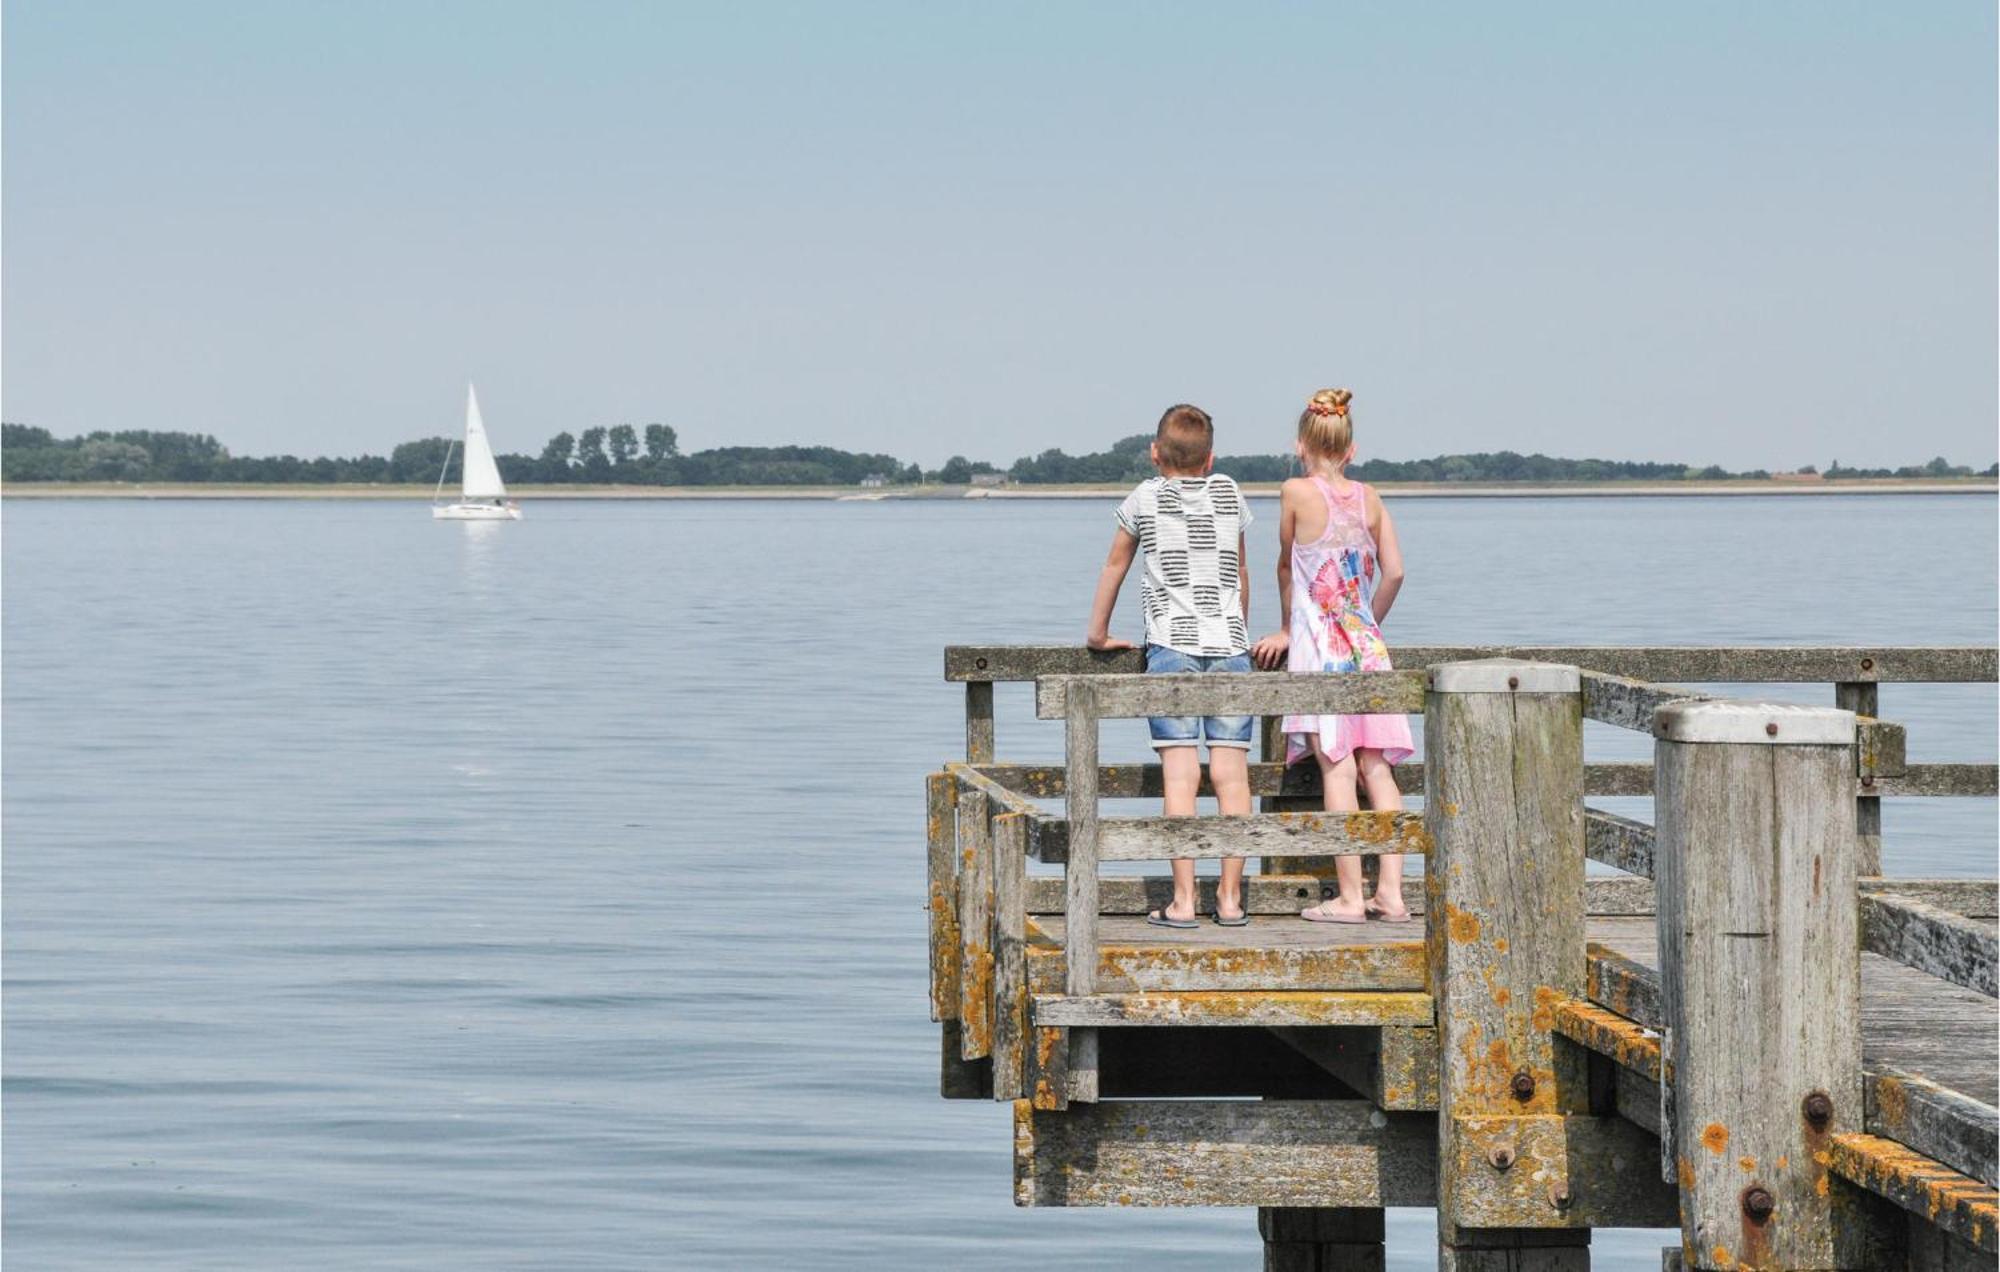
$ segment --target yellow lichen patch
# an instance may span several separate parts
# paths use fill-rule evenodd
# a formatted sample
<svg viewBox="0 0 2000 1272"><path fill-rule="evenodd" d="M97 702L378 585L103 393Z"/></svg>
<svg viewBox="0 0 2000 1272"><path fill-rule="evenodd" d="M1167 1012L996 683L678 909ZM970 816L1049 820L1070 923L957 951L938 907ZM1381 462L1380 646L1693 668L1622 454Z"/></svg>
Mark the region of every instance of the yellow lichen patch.
<svg viewBox="0 0 2000 1272"><path fill-rule="evenodd" d="M1679 1188L1684 1192L1691 1191L1695 1185L1695 1179L1691 1164L1685 1156L1676 1157L1676 1172Z"/></svg>
<svg viewBox="0 0 2000 1272"><path fill-rule="evenodd" d="M1885 1137L1857 1133L1832 1136L1828 1155L1832 1171L1931 1220L1947 1231L1978 1244L1991 1254L1989 1235L2000 1216L2000 1192Z"/></svg>
<svg viewBox="0 0 2000 1272"><path fill-rule="evenodd" d="M1739 1158L1738 1163L1740 1169L1746 1173L1754 1172L1756 1168L1756 1159L1752 1156L1744 1156Z"/></svg>
<svg viewBox="0 0 2000 1272"><path fill-rule="evenodd" d="M1497 953L1505 953L1509 948L1507 939L1503 937L1499 937L1494 940L1493 947Z"/></svg>
<svg viewBox="0 0 2000 1272"><path fill-rule="evenodd" d="M1729 1140L1729 1130L1720 1123L1712 1122L1703 1128L1700 1138L1701 1143L1710 1151L1718 1155L1725 1153Z"/></svg>
<svg viewBox="0 0 2000 1272"><path fill-rule="evenodd" d="M1907 1091L1902 1081L1892 1076L1885 1075L1875 1080L1876 1123L1891 1130L1900 1130L1906 1128L1908 1112Z"/></svg>
<svg viewBox="0 0 2000 1272"><path fill-rule="evenodd" d="M1553 1026L1554 1006L1561 996L1548 986L1536 986L1534 992L1535 1007L1531 1019L1532 1028L1540 1032L1548 1032Z"/></svg>
<svg viewBox="0 0 2000 1272"><path fill-rule="evenodd" d="M1711 1252L1711 1260L1718 1269L1735 1269L1736 1261L1730 1250L1718 1243Z"/></svg>
<svg viewBox="0 0 2000 1272"><path fill-rule="evenodd" d="M1455 906L1446 904L1447 933L1449 940L1455 943L1468 943L1478 940L1481 930L1481 925L1477 916Z"/></svg>

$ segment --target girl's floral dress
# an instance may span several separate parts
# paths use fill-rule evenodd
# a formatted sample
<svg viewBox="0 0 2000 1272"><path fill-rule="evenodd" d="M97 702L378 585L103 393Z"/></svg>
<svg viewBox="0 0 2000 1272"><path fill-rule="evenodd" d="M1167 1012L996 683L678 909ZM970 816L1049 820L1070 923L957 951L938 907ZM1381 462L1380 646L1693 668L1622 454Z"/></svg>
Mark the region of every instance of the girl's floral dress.
<svg viewBox="0 0 2000 1272"><path fill-rule="evenodd" d="M1391 670L1390 654L1374 618L1372 603L1378 577L1376 545L1367 527L1365 484L1349 481L1342 493L1316 474L1312 479L1326 502L1329 520L1323 536L1311 543L1294 543L1291 556L1291 594L1289 670L1295 673ZM1378 749L1390 764L1400 763L1414 753L1407 717L1400 715L1286 715L1282 725L1287 737L1287 764L1301 761L1316 748L1335 764L1361 748Z"/></svg>

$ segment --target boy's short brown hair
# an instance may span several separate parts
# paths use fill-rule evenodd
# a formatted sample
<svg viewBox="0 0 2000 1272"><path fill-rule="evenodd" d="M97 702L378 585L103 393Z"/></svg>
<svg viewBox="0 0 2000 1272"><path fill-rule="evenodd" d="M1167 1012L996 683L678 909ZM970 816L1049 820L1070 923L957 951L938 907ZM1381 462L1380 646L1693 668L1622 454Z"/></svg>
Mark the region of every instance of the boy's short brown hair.
<svg viewBox="0 0 2000 1272"><path fill-rule="evenodd" d="M1211 417L1200 408L1187 404L1179 404L1169 408L1162 416L1158 424L1155 442L1160 460L1164 465L1177 469L1192 469L1200 467L1209 457L1213 448L1213 425Z"/></svg>

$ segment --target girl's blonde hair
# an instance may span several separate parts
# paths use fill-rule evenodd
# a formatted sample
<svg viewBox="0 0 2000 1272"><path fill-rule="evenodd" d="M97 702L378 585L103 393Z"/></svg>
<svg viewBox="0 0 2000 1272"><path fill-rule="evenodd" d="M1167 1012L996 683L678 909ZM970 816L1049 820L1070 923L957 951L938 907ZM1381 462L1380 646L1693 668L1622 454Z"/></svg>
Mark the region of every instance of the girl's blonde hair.
<svg viewBox="0 0 2000 1272"><path fill-rule="evenodd" d="M1320 389L1312 396L1299 418L1298 438L1309 455L1339 463L1345 460L1352 448L1353 436L1349 405L1353 395L1349 390L1342 388Z"/></svg>

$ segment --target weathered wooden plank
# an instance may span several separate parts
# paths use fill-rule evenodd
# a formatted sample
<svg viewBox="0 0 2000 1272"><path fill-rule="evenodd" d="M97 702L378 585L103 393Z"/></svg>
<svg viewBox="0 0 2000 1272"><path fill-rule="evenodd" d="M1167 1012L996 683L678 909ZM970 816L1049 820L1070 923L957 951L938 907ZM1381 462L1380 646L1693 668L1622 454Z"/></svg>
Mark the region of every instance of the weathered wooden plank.
<svg viewBox="0 0 2000 1272"><path fill-rule="evenodd" d="M1047 1111L1063 1110L1068 1107L1069 1080L1067 1066L1070 1047L1067 1030L1053 1027L1033 1028L1032 1043L1027 1059L1029 1067L1028 1098L1035 1109Z"/></svg>
<svg viewBox="0 0 2000 1272"><path fill-rule="evenodd" d="M1248 673L1196 673L1136 676L1051 676L1037 680L1036 701L1038 718L1059 719L1069 714L1069 697L1078 685L1091 682L1097 689L1097 709L1101 718L1131 718L1161 715L1279 715L1290 713L1373 714L1409 714L1423 711L1425 676L1418 672L1385 671L1332 674Z"/></svg>
<svg viewBox="0 0 2000 1272"><path fill-rule="evenodd" d="M1343 813L1313 812L1262 813L1230 816L1105 819L1100 823L1098 853L1100 861L1127 861L1279 855L1295 858L1318 858L1346 855L1421 854L1429 850L1428 836L1422 813L1364 811Z"/></svg>
<svg viewBox="0 0 2000 1272"><path fill-rule="evenodd" d="M1860 898L1861 941L1864 949L1991 997L2000 996L2000 985L1996 985L1996 960L2000 960L2000 936L1992 923L1970 919L1916 900L1877 894Z"/></svg>
<svg viewBox="0 0 2000 1272"><path fill-rule="evenodd" d="M1599 943L1593 942L1587 946L1586 995L1589 1000L1655 1030L1662 1028L1665 1016L1660 979L1655 971Z"/></svg>
<svg viewBox="0 0 2000 1272"><path fill-rule="evenodd" d="M1252 916L1292 915L1320 899L1321 878L1302 874L1250 874L1245 877L1245 907ZM1585 882L1586 913L1591 916L1645 916L1654 913L1654 890L1650 880L1623 876L1588 877ZM1139 915L1161 907L1171 898L1172 879L1167 875L1100 876L1100 915ZM1991 903L1992 885L1981 881L1935 881L1895 880L1896 885L1915 885L1922 897L1945 896L1966 904ZM1028 880L1028 913L1038 915L1062 914L1066 901L1065 884L1059 877L1037 876ZM1403 888L1405 905L1414 915L1426 912L1422 877L1405 877ZM1203 878L1198 880L1198 912L1212 915L1215 903L1215 879Z"/></svg>
<svg viewBox="0 0 2000 1272"><path fill-rule="evenodd" d="M971 1060L989 1056L993 1008L992 889L994 864L990 805L983 792L962 789L958 801L959 888L958 911L960 941L960 992L958 1018L961 1026L961 1057Z"/></svg>
<svg viewBox="0 0 2000 1272"><path fill-rule="evenodd" d="M1431 996L1417 992L1382 992L1261 990L1221 992L1205 991L1138 992L1122 994L1100 993L1088 998L1036 994L1032 1001L1032 1017L1036 1026L1085 1027L1115 1027L1193 1025L1221 1027L1269 1027L1349 1025L1400 1026L1429 1025L1435 1017Z"/></svg>
<svg viewBox="0 0 2000 1272"><path fill-rule="evenodd" d="M1457 1157L1441 1166L1463 1189L1455 1204L1460 1223L1466 1228L1489 1229L1521 1226L1521 1216L1553 1211L1569 1227L1667 1227L1679 1222L1676 1189L1660 1180L1651 1168L1658 1149L1652 1136L1623 1118L1543 1113L1459 1117L1450 1141Z"/></svg>
<svg viewBox="0 0 2000 1272"><path fill-rule="evenodd" d="M1658 933L1672 1074L1671 1152L1680 1188L1683 1247L1693 1268L1838 1268L1836 1214L1825 1180L1826 1137L1859 1128L1862 1120L1855 823L1852 807L1852 715L1838 710L1709 701L1663 706L1657 720Z"/></svg>
<svg viewBox="0 0 2000 1272"><path fill-rule="evenodd" d="M2000 1229L2000 1195L1991 1187L1910 1150L1890 1139L1858 1132L1830 1135L1825 1149L1831 1172L1928 1220L1932 1224L1989 1255L2000 1251L1995 1232Z"/></svg>
<svg viewBox="0 0 2000 1272"><path fill-rule="evenodd" d="M1604 810L1586 809L1584 818L1586 853L1589 858L1635 876L1651 879L1654 873L1655 832L1652 826Z"/></svg>
<svg viewBox="0 0 2000 1272"><path fill-rule="evenodd" d="M1907 736L1904 726L1867 717L1856 717L1856 774L1863 779L1873 778L1878 781L1903 776L1907 770Z"/></svg>
<svg viewBox="0 0 2000 1272"><path fill-rule="evenodd" d="M1378 1107L1398 1111L1435 1111L1438 1103L1438 1044L1435 1026L1404 1028L1337 1027L1331 1028L1280 1028L1273 1031L1280 1039Z"/></svg>
<svg viewBox="0 0 2000 1272"><path fill-rule="evenodd" d="M1709 696L1696 691L1619 676L1583 671L1580 680L1585 718L1640 732L1652 732L1655 713L1659 708L1678 702L1704 699Z"/></svg>
<svg viewBox="0 0 2000 1272"><path fill-rule="evenodd" d="M966 686L966 760L970 763L988 763L995 759L994 704L993 685L989 682L968 682Z"/></svg>
<svg viewBox="0 0 2000 1272"><path fill-rule="evenodd" d="M1892 1139L1915 1151L1992 1186L2000 1185L2000 1171L1996 1171L1996 1143L2000 1143L2000 1114L1994 1107L1894 1067L1885 1066L1868 1072L1865 1081L1866 1131Z"/></svg>
<svg viewBox="0 0 2000 1272"><path fill-rule="evenodd" d="M1862 896L1882 896L1918 902L1970 918L1991 920L2000 915L2000 885L1989 879L1924 879L1893 877L1863 878L1859 882Z"/></svg>
<svg viewBox="0 0 2000 1272"><path fill-rule="evenodd" d="M2000 766L1982 763L1907 763L1899 776L1857 775L1856 797L1992 797L2000 785ZM1593 797L1643 797L1653 793L1653 765L1649 762L1593 762L1584 766L1584 794ZM1057 799L1063 795L1063 769L1056 765L992 764L979 766L979 772L1024 799ZM1164 794L1163 771L1158 764L1102 765L1099 779L1100 799L1161 798ZM1320 795L1318 769L1306 764L1289 767L1276 763L1259 763L1250 765L1251 794L1261 797ZM1399 790L1406 795L1421 795L1425 769L1421 761L1408 761L1392 770ZM1213 796L1205 770L1199 794Z"/></svg>
<svg viewBox="0 0 2000 1272"><path fill-rule="evenodd" d="M1028 998L1026 967L1026 882L1028 819L1010 812L994 819L994 1021L991 1042L995 1098L1010 1101L1027 1095L1025 1054L1027 1046Z"/></svg>
<svg viewBox="0 0 2000 1272"><path fill-rule="evenodd" d="M994 766L976 766L964 764L946 764L946 771L952 775L962 791L977 791L984 797L995 814L1000 812L1015 813L1034 819L1056 820L1039 809L1024 795L989 776L986 769Z"/></svg>
<svg viewBox="0 0 2000 1272"><path fill-rule="evenodd" d="M928 926L932 1021L957 1020L959 993L959 938L956 908L956 782L950 773L931 773L926 779Z"/></svg>
<svg viewBox="0 0 2000 1272"><path fill-rule="evenodd" d="M1552 1015L1554 1031L1596 1054L1604 1056L1656 1083L1661 1079L1663 1062L1661 1035L1656 1031L1591 1002L1565 998L1556 1003Z"/></svg>
<svg viewBox="0 0 2000 1272"><path fill-rule="evenodd" d="M2000 786L2000 766L1983 763L1907 763L1899 776L1877 778L1864 774L1859 779L1859 794L1892 797L1992 797Z"/></svg>
<svg viewBox="0 0 2000 1272"><path fill-rule="evenodd" d="M1552 1151L1540 1194L1502 1213L1468 1164L1466 1140L1480 1117L1585 1114L1588 1104L1584 1063L1554 1047L1548 1016L1554 998L1582 995L1584 985L1583 894L1582 705L1573 668L1567 671L1568 692L1519 692L1508 687L1543 682L1542 668L1530 679L1506 664L1471 664L1439 669L1426 714L1426 813L1435 847L1426 869L1431 989L1438 1001L1440 1268L1481 1267L1493 1243L1562 1266L1587 1266L1587 1252L1559 1241L1535 1242L1525 1231L1567 1228L1578 1181L1565 1176L1567 1157ZM1499 1169L1482 1160L1479 1172Z"/></svg>
<svg viewBox="0 0 2000 1272"><path fill-rule="evenodd" d="M1424 947L1413 928L1406 939L1392 939L1384 932L1361 932L1372 940L1333 944L1319 927L1294 920L1263 920L1289 925L1285 940L1244 939L1244 929L1209 928L1187 933L1183 939L1139 942L1122 937L1103 940L1097 952L1095 992L1222 991L1285 989L1329 991L1420 990L1425 987ZM1031 992L1068 993L1062 922L1049 916L1030 919L1028 969ZM1158 932L1132 920L1109 920L1111 924Z"/></svg>
<svg viewBox="0 0 2000 1272"><path fill-rule="evenodd" d="M1994 1260L1974 1246L1944 1231L1915 1215L1908 1215L1906 1224L1902 1266L1909 1272L1992 1272ZM1883 1266L1896 1266L1887 1262Z"/></svg>
<svg viewBox="0 0 2000 1272"><path fill-rule="evenodd" d="M1996 680L1996 652L1993 647L1553 646L1479 645L1439 646L1398 645L1395 658L1401 668L1420 671L1436 664L1491 658L1511 658L1570 665L1597 672L1648 681L1681 683L1990 682ZM1141 673L1145 669L1141 650L1102 653L1077 646L1016 646L950 646L945 650L945 678L949 681L987 680L1026 681L1059 674Z"/></svg>
<svg viewBox="0 0 2000 1272"><path fill-rule="evenodd" d="M1084 998L1095 992L1098 963L1099 813L1096 780L1099 767L1100 722L1097 682L1079 682L1069 700L1072 709L1065 722L1067 836L1065 866L1066 897L1064 933L1066 995ZM1069 1099L1093 1103L1097 1097L1097 1037L1093 1030L1081 1029L1068 1032L1069 1053L1066 1066Z"/></svg>
<svg viewBox="0 0 2000 1272"><path fill-rule="evenodd" d="M961 1028L958 1020L945 1020L940 1027L940 1096L946 1100L990 1099L992 1094L991 1064L988 1058L969 1060L963 1059Z"/></svg>
<svg viewBox="0 0 2000 1272"><path fill-rule="evenodd" d="M1364 1101L1265 1101L1127 1101L1072 1107L1062 1113L1038 1112L1028 1100L1015 1104L1015 1201L1021 1206L1425 1206L1436 1201L1432 1114L1380 1112Z"/></svg>

